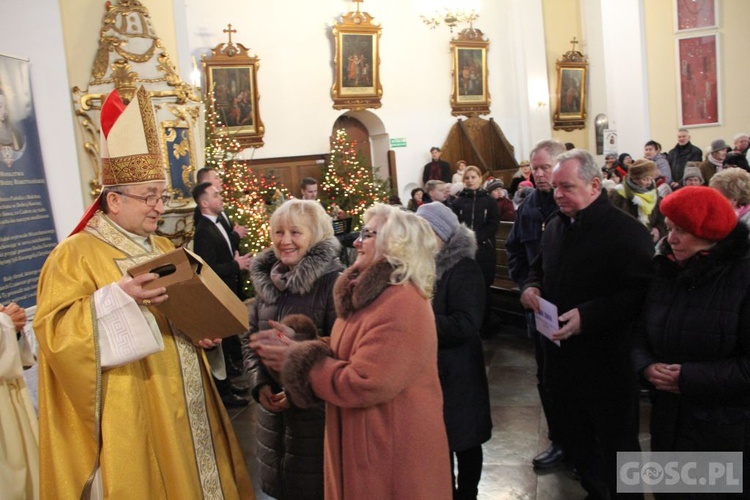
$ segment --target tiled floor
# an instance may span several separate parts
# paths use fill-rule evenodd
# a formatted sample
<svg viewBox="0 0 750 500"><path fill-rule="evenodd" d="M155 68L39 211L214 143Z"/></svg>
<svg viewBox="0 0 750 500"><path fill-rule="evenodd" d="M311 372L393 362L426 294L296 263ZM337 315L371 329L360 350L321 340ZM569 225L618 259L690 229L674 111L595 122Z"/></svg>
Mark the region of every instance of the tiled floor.
<svg viewBox="0 0 750 500"><path fill-rule="evenodd" d="M546 422L542 416L536 385L533 347L522 329L504 325L494 337L485 340L485 359L488 369L494 428L491 440L484 445L484 466L479 498L485 500L571 500L584 498L585 492L565 466L541 475L534 473L530 460L549 445L546 436ZM253 479L258 474L255 459L255 415L256 407L253 403L245 409L230 411L236 432L241 442ZM258 499L270 498L259 491L258 484L254 482ZM642 415L642 428L645 420Z"/></svg>

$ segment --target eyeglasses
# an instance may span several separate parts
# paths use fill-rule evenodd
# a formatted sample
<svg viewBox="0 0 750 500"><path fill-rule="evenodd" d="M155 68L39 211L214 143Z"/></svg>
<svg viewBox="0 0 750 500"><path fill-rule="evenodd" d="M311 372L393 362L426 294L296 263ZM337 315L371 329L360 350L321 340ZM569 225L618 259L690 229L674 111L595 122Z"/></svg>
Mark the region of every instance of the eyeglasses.
<svg viewBox="0 0 750 500"><path fill-rule="evenodd" d="M117 194L130 198L144 201L147 206L151 207L155 207L160 200L164 205L171 200L171 195L166 193L160 196L150 195L145 197L118 191L111 191Z"/></svg>
<svg viewBox="0 0 750 500"><path fill-rule="evenodd" d="M356 241L357 242L361 244L365 241L363 240L369 239L377 235L377 231L373 231L366 228L362 228L364 229L361 231L359 236Z"/></svg>

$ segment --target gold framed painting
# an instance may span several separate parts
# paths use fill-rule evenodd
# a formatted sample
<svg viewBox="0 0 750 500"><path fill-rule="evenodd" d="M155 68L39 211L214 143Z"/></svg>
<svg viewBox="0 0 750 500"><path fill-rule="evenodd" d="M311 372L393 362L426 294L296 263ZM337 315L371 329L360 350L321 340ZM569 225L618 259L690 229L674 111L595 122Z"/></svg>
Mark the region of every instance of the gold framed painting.
<svg viewBox="0 0 750 500"><path fill-rule="evenodd" d="M477 29L466 29L459 33L456 39L451 40L452 66L452 83L451 106L453 116L465 116L469 117L489 114L491 100L488 88L488 78L487 55L489 47L489 41L485 40L481 31Z"/></svg>
<svg viewBox="0 0 750 500"><path fill-rule="evenodd" d="M259 103L260 98L257 81L257 72L259 68L259 58L249 55L248 50L241 43L234 43L230 40L228 44L222 43L213 49L209 57L204 56L202 62L206 85L206 105L214 111L233 139L237 140L242 147L251 148L262 147L265 129L260 116Z"/></svg>
<svg viewBox="0 0 750 500"><path fill-rule="evenodd" d="M381 107L382 89L379 70L380 59L379 46L381 28L372 23L372 17L367 13L357 11L344 14L341 21L333 27L333 33L335 45L334 58L335 77L331 92L334 109L343 109L358 110Z"/></svg>
<svg viewBox="0 0 750 500"><path fill-rule="evenodd" d="M587 72L588 65L586 59L580 52L570 51L563 55L563 59L556 62L557 74L556 107L553 123L553 129L569 131L585 128L586 110Z"/></svg>

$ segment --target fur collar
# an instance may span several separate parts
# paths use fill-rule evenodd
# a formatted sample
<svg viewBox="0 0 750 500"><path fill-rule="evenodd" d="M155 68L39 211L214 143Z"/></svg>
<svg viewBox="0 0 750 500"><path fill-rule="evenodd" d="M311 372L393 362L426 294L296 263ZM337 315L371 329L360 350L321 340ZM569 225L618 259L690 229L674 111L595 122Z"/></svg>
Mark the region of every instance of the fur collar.
<svg viewBox="0 0 750 500"><path fill-rule="evenodd" d="M390 284L390 278L394 268L385 260L381 260L363 269L359 268L356 263L342 274L338 279L334 287L334 298L337 315L342 318L346 318L355 312L366 307L376 299Z"/></svg>
<svg viewBox="0 0 750 500"><path fill-rule="evenodd" d="M676 276L677 281L684 284L688 288L692 288L713 279L714 276L728 265L738 260L750 258L750 243L748 239L749 229L743 224L739 222L733 231L724 239L718 242L715 246L704 252L700 252L691 258L683 268L674 259L671 247L665 237L658 243L655 259L657 274L663 276L672 277Z"/></svg>
<svg viewBox="0 0 750 500"><path fill-rule="evenodd" d="M477 249L477 244L474 232L462 224L450 240L446 242L436 257L436 281L442 277L443 273L450 269L461 260L468 257L474 260Z"/></svg>
<svg viewBox="0 0 750 500"><path fill-rule="evenodd" d="M340 244L335 237L330 237L312 246L291 273L288 282L287 291L300 295L309 294L314 288L315 284L319 278L330 272L344 269L338 259ZM250 274L254 290L260 299L270 303L276 302L281 293L273 284L270 277L271 269L278 260L273 252L273 248L268 248L255 256L251 265Z"/></svg>

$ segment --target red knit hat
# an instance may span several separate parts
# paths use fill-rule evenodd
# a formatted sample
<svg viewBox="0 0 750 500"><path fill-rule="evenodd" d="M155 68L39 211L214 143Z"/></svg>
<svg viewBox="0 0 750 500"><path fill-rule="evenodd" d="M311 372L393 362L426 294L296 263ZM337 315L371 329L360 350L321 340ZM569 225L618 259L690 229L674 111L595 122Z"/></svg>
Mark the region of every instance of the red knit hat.
<svg viewBox="0 0 750 500"><path fill-rule="evenodd" d="M697 237L712 241L718 241L723 239L737 226L737 217L734 209L728 200L716 190L703 186L686 186L665 197L660 206L661 212L677 226Z"/></svg>

